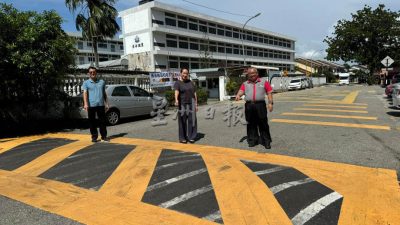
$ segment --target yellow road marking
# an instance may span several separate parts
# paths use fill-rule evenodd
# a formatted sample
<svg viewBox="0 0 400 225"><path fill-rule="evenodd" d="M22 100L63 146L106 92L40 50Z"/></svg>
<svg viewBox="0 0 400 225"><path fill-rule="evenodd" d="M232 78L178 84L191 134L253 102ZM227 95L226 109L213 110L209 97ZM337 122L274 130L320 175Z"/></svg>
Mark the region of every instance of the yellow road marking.
<svg viewBox="0 0 400 225"><path fill-rule="evenodd" d="M349 104L354 102L358 95L359 91L354 91L350 93L341 101L344 103L345 103Z"/></svg>
<svg viewBox="0 0 400 225"><path fill-rule="evenodd" d="M81 140L83 141L78 141L56 148L39 157L34 160L15 170L15 171L20 173L24 173L25 175L38 176L49 169L69 156L83 148L88 146L92 144L92 142L88 140Z"/></svg>
<svg viewBox="0 0 400 225"><path fill-rule="evenodd" d="M0 154L9 150L20 145L37 140L44 138L44 136L38 135L37 136L33 136L23 137L13 140L2 143L0 143Z"/></svg>
<svg viewBox="0 0 400 225"><path fill-rule="evenodd" d="M365 109L368 107L364 106L352 106L344 105L346 106L340 105L330 105L314 104L304 104L304 106L310 106L323 107L327 107L342 108L348 108L361 109Z"/></svg>
<svg viewBox="0 0 400 225"><path fill-rule="evenodd" d="M356 110L348 110L332 109L326 109L310 108L294 108L294 110L311 111L321 111L326 112L324 111L329 112L340 112L357 113L361 113L365 114L369 112L366 111Z"/></svg>
<svg viewBox="0 0 400 225"><path fill-rule="evenodd" d="M372 120L377 120L377 117L372 117L354 116L339 115L327 114L322 114L304 113L294 113L286 112L288 113L283 113L280 115L285 115L302 116L319 117L336 118L354 119Z"/></svg>
<svg viewBox="0 0 400 225"><path fill-rule="evenodd" d="M138 152L155 151L157 155L160 147L200 153L206 163L225 225L231 225L242 224L243 218L238 218L239 223L233 220L238 217L232 214L244 213L247 224L258 224L258 222L253 223L253 216L260 215L267 224L288 224L280 206L276 206L276 201L264 183L256 178L239 160L248 160L292 167L341 194L344 198L340 214L338 225L359 225L396 224L400 219L400 195L396 171L387 169L371 168L324 161L305 159L273 154L261 154L249 151L202 145L186 145L177 143L128 138L112 139L112 143L131 144L144 148ZM118 196L116 189L110 188L111 192L86 190L69 184L33 177L18 173L0 170L0 195L8 197L47 211L87 224L136 224L145 225L164 224L168 225L177 224L210 225L214 223L170 210L164 209L124 197ZM90 140L90 135L52 134L46 137L59 137L75 139L79 136L83 140ZM128 159L118 168L112 176L114 181L118 173L125 171L132 159ZM155 164L156 158L151 157L147 162L151 164ZM243 208L253 209L257 212L242 212ZM127 157L138 157L133 154ZM228 190L218 189L222 187ZM109 182L110 187L114 186Z"/></svg>
<svg viewBox="0 0 400 225"><path fill-rule="evenodd" d="M134 149L121 163L118 167L99 190L100 192L118 196L123 197L137 201L141 201L142 197L145 192L149 182L154 170L156 163L161 151L161 147L145 146L139 146Z"/></svg>
<svg viewBox="0 0 400 225"><path fill-rule="evenodd" d="M342 127L360 128L369 129L390 130L390 126L373 125L361 124L341 123L330 122L316 121L297 120L277 119L272 119L271 122L289 123L298 124L317 125L331 126Z"/></svg>
<svg viewBox="0 0 400 225"><path fill-rule="evenodd" d="M69 218L85 224L108 225L124 225L128 224L135 225L153 225L157 224L176 225L185 225L189 224L202 225L215 225L215 223L188 215L164 209L151 205L122 198L115 196L102 194L97 192L88 190L64 183L34 177L26 176L12 172L0 171L0 191L1 195L23 202L25 202L37 208Z"/></svg>

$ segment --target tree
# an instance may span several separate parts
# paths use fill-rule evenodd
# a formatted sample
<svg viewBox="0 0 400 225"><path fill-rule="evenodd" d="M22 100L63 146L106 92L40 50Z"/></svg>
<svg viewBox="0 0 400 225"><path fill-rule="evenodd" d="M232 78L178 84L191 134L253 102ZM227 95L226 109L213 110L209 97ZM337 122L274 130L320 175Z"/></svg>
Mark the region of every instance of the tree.
<svg viewBox="0 0 400 225"><path fill-rule="evenodd" d="M400 46L400 13L387 10L384 5L380 4L376 9L372 10L369 6L365 5L363 9L352 15L352 20L339 20L336 26L332 37L327 37L323 40L328 44L327 55L327 60L342 60L346 62L352 61L368 66L370 77L378 69L382 67L380 61L388 55L395 59L400 59L400 53L398 50Z"/></svg>
<svg viewBox="0 0 400 225"><path fill-rule="evenodd" d="M4 106L16 105L20 105L24 106L42 101L48 102L57 96L58 90L63 78L70 66L74 64L74 57L75 53L74 42L61 28L62 18L54 11L45 11L39 14L31 11L25 12L21 12L9 5L0 2L0 102L4 111L5 110ZM5 115L3 111L0 116Z"/></svg>
<svg viewBox="0 0 400 225"><path fill-rule="evenodd" d="M76 12L79 8L79 12L77 16L75 21L77 30L82 30L82 36L87 39L92 41L92 45L95 56L95 64L97 68L99 65L99 61L97 43L99 40L103 40L105 38L113 38L120 29L118 23L116 22L117 10L112 6L115 4L115 0L65 0L65 3L71 12Z"/></svg>

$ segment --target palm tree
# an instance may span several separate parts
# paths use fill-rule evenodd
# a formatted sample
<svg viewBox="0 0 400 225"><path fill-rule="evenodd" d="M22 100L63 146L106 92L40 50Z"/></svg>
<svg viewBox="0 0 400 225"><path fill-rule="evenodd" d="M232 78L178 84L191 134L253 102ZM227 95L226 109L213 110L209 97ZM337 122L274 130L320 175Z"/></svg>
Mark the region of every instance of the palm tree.
<svg viewBox="0 0 400 225"><path fill-rule="evenodd" d="M92 46L95 57L95 66L99 68L99 61L97 45L98 41L103 39L107 37L112 38L120 29L120 28L116 21L117 11L113 6L115 4L115 0L65 0L65 3L71 12L75 13L79 9L78 13L75 20L77 30L82 30L82 37L92 41Z"/></svg>

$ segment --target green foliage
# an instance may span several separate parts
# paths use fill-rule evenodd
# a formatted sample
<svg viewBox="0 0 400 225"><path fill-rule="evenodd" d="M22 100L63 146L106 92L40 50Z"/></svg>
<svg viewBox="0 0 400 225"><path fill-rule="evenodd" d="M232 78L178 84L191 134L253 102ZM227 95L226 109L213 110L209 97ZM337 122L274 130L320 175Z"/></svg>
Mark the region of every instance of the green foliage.
<svg viewBox="0 0 400 225"><path fill-rule="evenodd" d="M31 11L25 12L21 12L9 5L1 3L0 8L0 101L3 106L9 104L24 104L56 99L60 96L57 90L63 77L70 66L74 64L74 58L75 50L73 40L69 38L61 28L62 18L54 11L45 11L39 14Z"/></svg>
<svg viewBox="0 0 400 225"><path fill-rule="evenodd" d="M170 106L173 106L175 102L175 96L174 98L175 91L173 90L168 90L164 92L166 99Z"/></svg>
<svg viewBox="0 0 400 225"><path fill-rule="evenodd" d="M226 90L228 93L228 95L235 95L235 94L237 91L239 87L238 83L232 79L229 79L229 80L226 85Z"/></svg>
<svg viewBox="0 0 400 225"><path fill-rule="evenodd" d="M336 26L332 37L328 37L323 41L328 44L327 55L327 60L342 60L346 62L353 61L363 65L367 65L370 71L370 75L372 75L374 71L383 67L380 63L381 60L388 55L395 59L400 58L400 53L398 50L400 46L400 20L397 19L400 17L400 12L395 12L385 9L385 6L381 4L374 10L370 7L366 5L363 9L352 15L352 20L339 20Z"/></svg>
<svg viewBox="0 0 400 225"><path fill-rule="evenodd" d="M197 94L198 104L206 104L208 99L208 94L206 90L202 89L197 89L196 94ZM175 103L175 91L173 90L169 90L164 92L165 96L170 106L173 106Z"/></svg>
<svg viewBox="0 0 400 225"><path fill-rule="evenodd" d="M70 11L74 12L78 11L75 22L77 30L82 30L82 36L87 39L93 40L93 49L95 54L96 66L98 68L98 53L97 44L98 40L102 40L106 37L113 38L120 29L118 23L116 22L116 18L118 14L117 10L113 6L116 0L65 0L65 4L66 4Z"/></svg>
<svg viewBox="0 0 400 225"><path fill-rule="evenodd" d="M208 99L208 94L206 90L202 89L197 89L196 94L197 92L197 98L199 106L201 104L206 104Z"/></svg>

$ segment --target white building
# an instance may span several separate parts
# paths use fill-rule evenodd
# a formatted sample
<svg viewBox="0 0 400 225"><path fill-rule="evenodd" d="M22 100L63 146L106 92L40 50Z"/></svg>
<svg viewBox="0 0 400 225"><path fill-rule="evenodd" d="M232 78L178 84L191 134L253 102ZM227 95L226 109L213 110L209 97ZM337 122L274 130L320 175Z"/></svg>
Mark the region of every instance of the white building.
<svg viewBox="0 0 400 225"><path fill-rule="evenodd" d="M124 54L129 60L129 69L151 71L158 71L173 68L187 67L191 69L198 69L210 67L238 66L244 64L244 57L247 65L252 65L276 67L282 70L294 71L295 60L295 39L288 36L267 31L255 27L245 26L244 41L241 37L243 24L238 23L202 14L155 1L143 1L147 3L122 11L118 14L122 19L122 36L124 44ZM245 49L245 57L242 52L242 43Z"/></svg>
<svg viewBox="0 0 400 225"><path fill-rule="evenodd" d="M107 39L97 42L98 47L99 61L102 62L112 60L120 59L124 52L123 43L121 39L114 38L112 39ZM66 32L70 37L74 37L76 40L76 49L79 51L75 57L76 63L78 65L94 63L95 61L92 45L92 40L87 40L83 38L81 33L77 32Z"/></svg>

